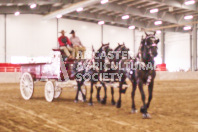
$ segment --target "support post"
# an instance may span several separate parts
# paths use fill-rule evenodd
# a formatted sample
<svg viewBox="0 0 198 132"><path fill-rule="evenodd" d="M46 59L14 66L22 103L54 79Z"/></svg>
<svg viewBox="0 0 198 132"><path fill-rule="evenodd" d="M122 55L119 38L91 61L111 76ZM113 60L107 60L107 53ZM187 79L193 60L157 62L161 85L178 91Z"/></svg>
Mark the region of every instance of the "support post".
<svg viewBox="0 0 198 132"><path fill-rule="evenodd" d="M135 38L135 29L131 32L133 32L133 51L134 57L136 55L135 50L136 47L135 46L136 39Z"/></svg>
<svg viewBox="0 0 198 132"><path fill-rule="evenodd" d="M165 63L165 32L166 31L162 30L161 35L161 51L162 63Z"/></svg>
<svg viewBox="0 0 198 132"><path fill-rule="evenodd" d="M192 61L193 63L193 60L192 56L193 58L192 53L192 32L190 32L190 70L193 71L193 66Z"/></svg>
<svg viewBox="0 0 198 132"><path fill-rule="evenodd" d="M4 42L5 40L4 44L5 42L4 51L4 58L5 56L4 60L6 64L7 62L7 34L6 30L7 32L6 26L7 28L6 23L7 25L7 21L6 18L7 20L7 15L5 13L4 18L4 33L5 37L4 40L5 38Z"/></svg>
<svg viewBox="0 0 198 132"><path fill-rule="evenodd" d="M193 66L193 71L196 71L197 69L197 24L195 24L193 25L192 38L192 48L193 54L192 52L193 56L192 60Z"/></svg>
<svg viewBox="0 0 198 132"><path fill-rule="evenodd" d="M56 21L57 19L56 27L57 25L57 48L59 48L59 44L58 39L59 30L58 25L59 27L59 21L57 17Z"/></svg>
<svg viewBox="0 0 198 132"><path fill-rule="evenodd" d="M103 45L103 25L101 25L101 41Z"/></svg>

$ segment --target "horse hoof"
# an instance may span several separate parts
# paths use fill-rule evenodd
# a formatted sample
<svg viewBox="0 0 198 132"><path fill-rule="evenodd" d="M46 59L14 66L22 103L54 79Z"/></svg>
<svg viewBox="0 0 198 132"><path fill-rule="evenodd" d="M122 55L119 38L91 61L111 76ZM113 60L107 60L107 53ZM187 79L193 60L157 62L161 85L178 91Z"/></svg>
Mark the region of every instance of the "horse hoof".
<svg viewBox="0 0 198 132"><path fill-rule="evenodd" d="M81 101L83 102L87 102L86 98L85 100Z"/></svg>
<svg viewBox="0 0 198 132"><path fill-rule="evenodd" d="M137 110L136 109L132 109L131 112L132 114L136 114L137 112Z"/></svg>
<svg viewBox="0 0 198 132"><path fill-rule="evenodd" d="M93 106L93 103L88 103L89 106Z"/></svg>
<svg viewBox="0 0 198 132"><path fill-rule="evenodd" d="M148 119L151 119L151 115L148 113L146 114Z"/></svg>
<svg viewBox="0 0 198 132"><path fill-rule="evenodd" d="M146 113L143 114L143 119L150 119L151 118L150 114Z"/></svg>
<svg viewBox="0 0 198 132"><path fill-rule="evenodd" d="M103 99L101 102L101 104L105 105L106 103L106 99Z"/></svg>
<svg viewBox="0 0 198 132"><path fill-rule="evenodd" d="M78 100L74 100L74 103L78 103Z"/></svg>
<svg viewBox="0 0 198 132"><path fill-rule="evenodd" d="M140 108L140 112L144 114L145 113L147 113L147 109L143 106Z"/></svg>
<svg viewBox="0 0 198 132"><path fill-rule="evenodd" d="M121 108L121 103L117 103L116 106L116 108Z"/></svg>
<svg viewBox="0 0 198 132"><path fill-rule="evenodd" d="M122 91L123 95L124 93L125 95L127 88L124 88Z"/></svg>
<svg viewBox="0 0 198 132"><path fill-rule="evenodd" d="M98 103L101 103L101 101L98 97L97 99Z"/></svg>
<svg viewBox="0 0 198 132"><path fill-rule="evenodd" d="M112 101L111 104L114 105L116 104L115 101Z"/></svg>

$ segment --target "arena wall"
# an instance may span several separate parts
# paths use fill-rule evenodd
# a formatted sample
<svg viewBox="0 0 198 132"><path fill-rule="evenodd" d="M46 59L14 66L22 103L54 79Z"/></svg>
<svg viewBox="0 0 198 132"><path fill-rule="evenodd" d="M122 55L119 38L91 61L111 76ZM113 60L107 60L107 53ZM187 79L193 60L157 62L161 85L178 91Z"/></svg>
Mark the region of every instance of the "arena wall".
<svg viewBox="0 0 198 132"><path fill-rule="evenodd" d="M198 80L198 72L157 72L156 80Z"/></svg>
<svg viewBox="0 0 198 132"><path fill-rule="evenodd" d="M0 83L19 83L19 79L21 75L21 73L17 72L9 72L11 73L5 72L0 72Z"/></svg>
<svg viewBox="0 0 198 132"><path fill-rule="evenodd" d="M0 15L0 30L1 28L0 33L0 62L4 62L4 55L5 57L4 53L5 54L4 50L5 46L5 37L4 30L5 32L5 28L4 24L5 26L4 21L4 16L2 15Z"/></svg>
<svg viewBox="0 0 198 132"><path fill-rule="evenodd" d="M167 65L167 69L170 71L179 71L179 69L182 69L186 71L189 70L190 66L190 34L188 33L166 33L165 38L165 49L166 47L165 54L165 61Z"/></svg>
<svg viewBox="0 0 198 132"><path fill-rule="evenodd" d="M103 35L103 39L104 43L106 43L115 44L111 46L113 49L116 48L118 43L123 44L121 43L125 43L125 45L131 50L129 51L134 51L134 45L133 47L134 43L133 33L132 31L125 28L118 27L106 25L104 25L103 30L104 34Z"/></svg>

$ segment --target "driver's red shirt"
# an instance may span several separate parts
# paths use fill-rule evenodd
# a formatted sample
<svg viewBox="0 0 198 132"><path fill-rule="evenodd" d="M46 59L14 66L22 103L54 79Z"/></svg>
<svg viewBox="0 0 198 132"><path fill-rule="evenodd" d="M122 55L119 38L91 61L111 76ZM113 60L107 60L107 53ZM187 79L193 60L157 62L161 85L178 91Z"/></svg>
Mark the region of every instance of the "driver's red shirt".
<svg viewBox="0 0 198 132"><path fill-rule="evenodd" d="M58 39L58 40L60 47L63 46L67 46L65 45L67 44L71 46L71 41L67 38L69 37L64 36L60 36ZM63 44L62 39L66 39L67 41L67 43L65 44L64 42Z"/></svg>

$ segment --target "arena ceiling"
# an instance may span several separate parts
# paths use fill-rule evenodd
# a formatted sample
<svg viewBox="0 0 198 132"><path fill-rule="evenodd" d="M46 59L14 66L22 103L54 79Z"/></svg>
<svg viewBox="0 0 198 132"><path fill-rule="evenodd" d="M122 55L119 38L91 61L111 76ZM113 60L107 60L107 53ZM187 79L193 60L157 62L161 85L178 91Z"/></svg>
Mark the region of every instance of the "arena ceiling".
<svg viewBox="0 0 198 132"><path fill-rule="evenodd" d="M57 13L61 13L64 18L73 19L83 21L87 21L91 22L98 23L98 21L105 21L106 24L124 27L129 27L127 26L133 25L140 29L151 29L155 30L160 29L164 29L168 31L174 31L179 32L183 31L183 27L188 25L192 25L192 23L197 23L198 13L198 8L197 3L190 5L186 5L183 3L187 0L109 0L109 2L105 4L101 4L99 0L0 0L0 14L13 14L17 11L20 11L21 14L42 14L44 17L44 19L49 19L56 18ZM192 15L193 19L189 20L185 20L183 16ZM76 12L76 8L81 6L85 9L80 12ZM157 13L150 13L150 10L156 8L160 11ZM163 23L159 26L155 26L154 22L159 20ZM30 5L36 2L37 6L35 9L31 9ZM129 19L125 20L122 20L122 16L129 15ZM197 2L198 0L194 0Z"/></svg>

